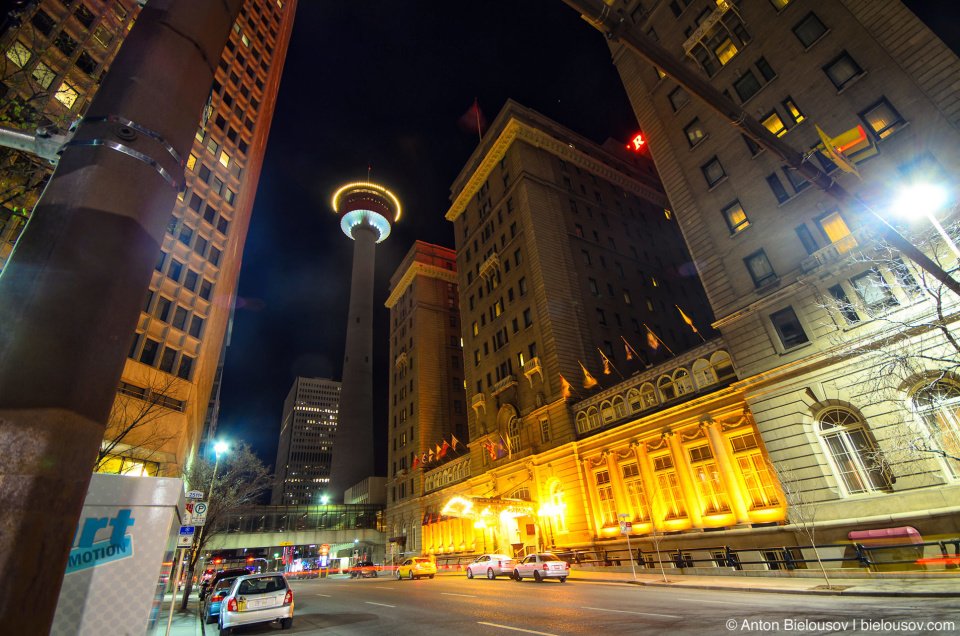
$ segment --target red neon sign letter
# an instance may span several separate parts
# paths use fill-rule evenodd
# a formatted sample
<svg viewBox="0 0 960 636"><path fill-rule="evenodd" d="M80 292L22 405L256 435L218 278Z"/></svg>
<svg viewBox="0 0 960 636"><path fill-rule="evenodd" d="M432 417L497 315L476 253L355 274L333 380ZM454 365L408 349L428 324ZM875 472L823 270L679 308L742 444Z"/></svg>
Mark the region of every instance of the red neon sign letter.
<svg viewBox="0 0 960 636"><path fill-rule="evenodd" d="M640 150L641 146L645 144L645 140L643 137L642 132L634 137L632 141L633 145L633 149L637 151Z"/></svg>

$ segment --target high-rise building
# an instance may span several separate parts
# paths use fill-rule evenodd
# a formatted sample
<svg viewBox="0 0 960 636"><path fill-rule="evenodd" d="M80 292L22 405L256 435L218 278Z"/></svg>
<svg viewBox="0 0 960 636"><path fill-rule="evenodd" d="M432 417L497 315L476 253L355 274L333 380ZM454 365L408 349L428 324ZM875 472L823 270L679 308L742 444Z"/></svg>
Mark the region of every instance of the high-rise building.
<svg viewBox="0 0 960 636"><path fill-rule="evenodd" d="M446 464L466 454L469 440L463 354L455 251L418 241L412 247L392 277L389 297L385 304L390 310L390 348L393 365L391 370L388 448L387 507L385 521L389 541L388 554L397 557L404 553L420 553L422 548L419 520L422 516L423 475L426 471Z"/></svg>
<svg viewBox="0 0 960 636"><path fill-rule="evenodd" d="M330 481L332 460L338 429L338 414L341 392L341 383L329 379L297 377L284 403L279 446L275 467L276 479L271 498L271 505L319 505Z"/></svg>
<svg viewBox="0 0 960 636"><path fill-rule="evenodd" d="M248 0L241 10L217 67L209 104L186 158L186 187L173 209L156 270L145 295L142 317L134 334L107 435L106 452L97 470L127 474L175 475L196 450L213 388L283 66L297 0ZM41 0L20 12L19 22L0 35L3 68L0 86L0 112L29 130L45 125L64 132L69 124L83 115L98 85L141 8L134 0ZM49 167L21 153L12 153L3 162L4 203L0 209L0 258L5 259L49 174Z"/></svg>
<svg viewBox="0 0 960 636"><path fill-rule="evenodd" d="M955 329L957 298L904 255L878 241L872 211L906 228L895 216L894 202L905 193L911 206L921 212L925 202L909 186L933 184L953 193L960 162L960 59L898 0L699 2L684 0L654 4L629 0L615 3L633 32L647 35L796 151L809 154L809 162L863 202L842 203L811 184L674 81L615 41L611 43L614 59L705 285L706 292L745 390L744 396L776 468L785 470L825 527L817 541L846 540L856 530L911 526L928 536L954 531L960 460L958 349L947 332ZM843 170L816 147L822 143L818 128L832 139L851 131L846 157L855 163L860 178ZM955 260L939 238L924 240L921 247L951 271ZM924 220L910 227L911 237L921 237ZM945 216L949 207L928 210Z"/></svg>
<svg viewBox="0 0 960 636"><path fill-rule="evenodd" d="M372 371L373 286L374 282L375 247L389 235L391 227L400 217L401 208L396 196L381 186L366 182L347 184L334 193L332 207L339 217L341 230L355 242L342 379L342 406L328 494L335 501L343 501L346 490L374 475L374 461Z"/></svg>

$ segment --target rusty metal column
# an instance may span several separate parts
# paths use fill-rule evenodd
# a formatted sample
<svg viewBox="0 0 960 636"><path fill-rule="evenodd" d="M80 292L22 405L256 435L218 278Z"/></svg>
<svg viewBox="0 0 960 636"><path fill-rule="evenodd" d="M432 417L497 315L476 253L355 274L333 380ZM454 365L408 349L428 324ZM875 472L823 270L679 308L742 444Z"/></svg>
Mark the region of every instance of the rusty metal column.
<svg viewBox="0 0 960 636"><path fill-rule="evenodd" d="M225 41L244 0L151 0L141 13L62 158L0 278L0 511L0 623L8 633L46 633L50 628L69 553L94 463L153 269L183 175L183 158L189 152Z"/></svg>

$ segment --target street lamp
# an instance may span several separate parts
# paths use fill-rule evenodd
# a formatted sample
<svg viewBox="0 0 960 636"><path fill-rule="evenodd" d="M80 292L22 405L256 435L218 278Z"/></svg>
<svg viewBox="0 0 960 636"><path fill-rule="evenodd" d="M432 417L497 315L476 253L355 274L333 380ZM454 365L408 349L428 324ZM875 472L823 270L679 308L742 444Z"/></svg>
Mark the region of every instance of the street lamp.
<svg viewBox="0 0 960 636"><path fill-rule="evenodd" d="M226 452L229 448L228 444L222 441L219 441L214 446L214 450L216 457L215 464L210 486L208 493L207 501L210 502L217 472L221 455Z"/></svg>
<svg viewBox="0 0 960 636"><path fill-rule="evenodd" d="M958 259L960 261L960 250L933 214L942 207L947 200L947 192L941 187L927 183L918 183L902 190L893 207L894 211L904 217L914 217L918 215L924 215L936 229Z"/></svg>

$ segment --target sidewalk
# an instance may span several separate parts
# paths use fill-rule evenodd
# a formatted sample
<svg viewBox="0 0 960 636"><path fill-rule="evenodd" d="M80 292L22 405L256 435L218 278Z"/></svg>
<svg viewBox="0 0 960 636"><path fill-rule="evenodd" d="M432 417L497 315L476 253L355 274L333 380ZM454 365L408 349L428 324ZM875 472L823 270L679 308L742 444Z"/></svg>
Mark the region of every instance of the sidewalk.
<svg viewBox="0 0 960 636"><path fill-rule="evenodd" d="M174 602L178 605L174 609L170 632L171 636L202 636L204 633L201 626L202 620L199 616L199 602L195 592L190 598L187 612L179 612L177 609L182 595L177 594ZM166 632L166 627L170 610L170 605L173 595L167 593L157 623L156 629L152 632L150 636L163 636ZM216 624L206 625L206 635L213 636L218 633Z"/></svg>
<svg viewBox="0 0 960 636"><path fill-rule="evenodd" d="M888 597L960 597L960 573L951 576L932 578L831 578L832 589L824 589L824 580L820 578L798 578L751 576L717 576L687 575L666 571L666 584L660 571L638 570L636 577L630 572L614 572L572 568L568 581L576 583L623 583L643 586L728 591L855 596ZM460 572L440 572L438 576L465 576Z"/></svg>

